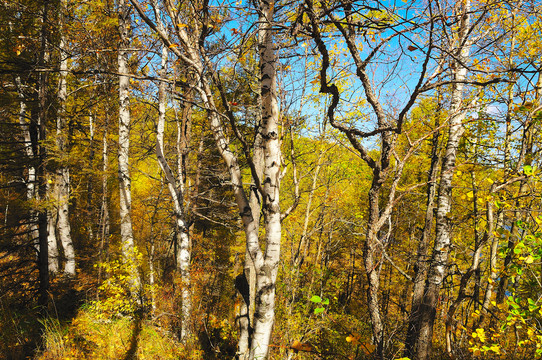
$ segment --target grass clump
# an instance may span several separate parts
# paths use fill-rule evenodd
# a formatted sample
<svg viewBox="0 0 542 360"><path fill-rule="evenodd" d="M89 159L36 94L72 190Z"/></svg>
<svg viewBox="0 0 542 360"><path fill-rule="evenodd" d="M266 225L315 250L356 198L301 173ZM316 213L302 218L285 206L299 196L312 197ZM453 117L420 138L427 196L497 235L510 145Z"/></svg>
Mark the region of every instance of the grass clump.
<svg viewBox="0 0 542 360"><path fill-rule="evenodd" d="M68 359L173 359L188 358L184 346L179 342L168 332L158 327L149 319L145 319L139 314L133 317L122 317L104 318L103 313L97 312L90 307L82 309L71 324L62 326L59 322L53 319L49 319L44 322L44 339L45 351L37 358L41 360Z"/></svg>

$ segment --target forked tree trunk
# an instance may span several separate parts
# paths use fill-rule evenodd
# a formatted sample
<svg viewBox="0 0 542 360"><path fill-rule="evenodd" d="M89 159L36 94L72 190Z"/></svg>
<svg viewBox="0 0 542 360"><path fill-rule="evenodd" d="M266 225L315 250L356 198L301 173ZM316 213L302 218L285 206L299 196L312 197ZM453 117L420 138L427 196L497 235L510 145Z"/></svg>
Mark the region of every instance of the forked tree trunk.
<svg viewBox="0 0 542 360"><path fill-rule="evenodd" d="M253 332L254 320L256 280L256 270L250 254L248 248L245 249L245 259L243 276L246 281L246 288L242 294L241 285L237 288L241 292L242 300L238 316L239 335L238 346L238 356L240 360L248 359L250 354L251 340L251 336ZM253 184L255 184L262 178L264 166L264 154L262 134L260 130L261 126L261 94L258 94L258 103L260 107L257 125L258 130L255 136L252 161L253 161L256 177L252 177ZM259 232L260 219L261 213L261 196L258 189L253 185L250 190L249 203L256 231Z"/></svg>
<svg viewBox="0 0 542 360"><path fill-rule="evenodd" d="M255 186L262 197L263 210L266 233L266 253L262 252L259 241L258 226L252 213L251 207L243 186L243 177L237 156L232 151L214 100L214 95L205 72L211 65L200 40L205 37L200 34L189 34L184 27L172 18L184 53L173 44L166 33L147 17L140 3L135 0L131 0L142 19L154 30L177 57L191 67L197 77L193 84L207 110L210 126L219 152L230 174L233 192L239 210L245 233L248 255L254 266L256 277L254 327L249 358L266 359L274 318L275 284L279 261L281 232L279 198L281 158L278 125L278 106L276 92L276 64L271 24L273 16L274 2L264 2L260 3L260 52L261 62L262 132L265 162L264 179L257 179ZM213 79L220 82L216 73L211 73ZM231 121L235 121L231 112L227 115ZM206 4L203 13L208 14Z"/></svg>
<svg viewBox="0 0 542 360"><path fill-rule="evenodd" d="M190 257L191 259L189 231L186 221L186 217L184 205L184 182L182 170L179 176L181 180L177 181L164 155L164 134L166 111L166 83L162 80L159 85L159 115L157 129L157 144L156 149L158 161L161 168L165 175L174 208L176 224L177 244L177 251L176 255L177 265L182 280L181 291L182 304L181 305L182 325L180 333L180 337L184 340L190 332L188 326L191 316L192 306L190 286ZM165 78L166 74L168 53L167 48L163 45L162 50L161 66L160 77Z"/></svg>

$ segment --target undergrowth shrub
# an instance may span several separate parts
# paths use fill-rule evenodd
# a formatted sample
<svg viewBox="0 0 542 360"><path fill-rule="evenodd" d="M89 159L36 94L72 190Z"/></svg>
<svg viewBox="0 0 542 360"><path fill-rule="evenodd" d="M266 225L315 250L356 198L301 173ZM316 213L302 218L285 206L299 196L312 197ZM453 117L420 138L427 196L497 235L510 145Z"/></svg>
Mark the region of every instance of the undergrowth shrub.
<svg viewBox="0 0 542 360"><path fill-rule="evenodd" d="M151 320L145 320L141 316L129 317L117 317L106 319L103 314L88 306L80 310L78 315L70 324L62 325L54 319L49 319L44 322L44 336L45 350L38 359L42 360L73 359L121 359L125 358L150 359L189 359L183 346L168 332L154 325Z"/></svg>

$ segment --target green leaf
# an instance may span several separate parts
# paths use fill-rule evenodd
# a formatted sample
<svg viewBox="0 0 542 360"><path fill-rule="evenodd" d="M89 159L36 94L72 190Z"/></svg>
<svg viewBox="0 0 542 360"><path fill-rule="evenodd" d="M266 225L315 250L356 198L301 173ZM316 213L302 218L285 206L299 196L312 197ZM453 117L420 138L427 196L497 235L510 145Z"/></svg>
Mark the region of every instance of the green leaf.
<svg viewBox="0 0 542 360"><path fill-rule="evenodd" d="M327 298L325 298L322 302L323 305L328 305L329 303L329 299Z"/></svg>
<svg viewBox="0 0 542 360"><path fill-rule="evenodd" d="M321 313L324 312L325 309L322 307L318 307L320 308L316 308L314 311L314 315L315 313L316 315Z"/></svg>
<svg viewBox="0 0 542 360"><path fill-rule="evenodd" d="M523 167L524 173L525 175L529 176L533 174L533 170L532 166L528 165L526 165Z"/></svg>
<svg viewBox="0 0 542 360"><path fill-rule="evenodd" d="M321 297L317 296L318 295L313 295L310 300L312 302L317 303L321 303L322 301Z"/></svg>

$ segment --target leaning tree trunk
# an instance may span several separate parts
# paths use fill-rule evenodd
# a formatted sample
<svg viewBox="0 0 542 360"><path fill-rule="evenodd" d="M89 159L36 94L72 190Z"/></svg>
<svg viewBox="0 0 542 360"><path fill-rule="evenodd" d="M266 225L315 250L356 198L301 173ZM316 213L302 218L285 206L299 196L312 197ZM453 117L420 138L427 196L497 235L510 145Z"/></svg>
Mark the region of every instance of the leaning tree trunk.
<svg viewBox="0 0 542 360"><path fill-rule="evenodd" d="M464 130L463 122L466 110L462 109L464 82L466 78L467 70L465 64L469 55L469 45L467 41L470 19L470 1L467 0L463 5L457 41L457 46L454 76L454 82L451 98L451 114L448 140L442 165L436 217L436 235L432 257L429 267L427 280L420 312L421 316L414 348L414 359L421 360L429 359L431 355L432 345L433 327L436 315L439 292L446 273L451 240L449 217L451 206L452 181L454 172L457 149Z"/></svg>
<svg viewBox="0 0 542 360"><path fill-rule="evenodd" d="M128 267L130 278L130 291L135 298L140 291L140 283L139 274L137 266L137 257L132 228L131 213L131 181L129 169L129 144L130 126L129 93L128 58L128 50L130 43L129 27L130 22L129 9L128 4L123 0L119 0L118 9L119 31L120 38L119 42L118 59L119 85L119 127L118 170L120 194L119 198L120 208L120 228L122 248L122 252Z"/></svg>

